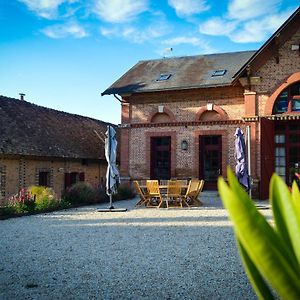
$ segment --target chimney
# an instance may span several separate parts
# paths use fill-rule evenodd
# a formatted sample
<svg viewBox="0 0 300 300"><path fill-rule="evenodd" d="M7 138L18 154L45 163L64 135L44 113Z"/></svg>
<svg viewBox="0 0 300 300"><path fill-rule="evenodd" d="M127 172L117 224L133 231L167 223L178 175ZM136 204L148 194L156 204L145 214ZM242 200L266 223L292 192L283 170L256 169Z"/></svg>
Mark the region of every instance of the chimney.
<svg viewBox="0 0 300 300"><path fill-rule="evenodd" d="M20 97L20 100L23 101L24 101L24 98L25 94L23 93L19 93Z"/></svg>

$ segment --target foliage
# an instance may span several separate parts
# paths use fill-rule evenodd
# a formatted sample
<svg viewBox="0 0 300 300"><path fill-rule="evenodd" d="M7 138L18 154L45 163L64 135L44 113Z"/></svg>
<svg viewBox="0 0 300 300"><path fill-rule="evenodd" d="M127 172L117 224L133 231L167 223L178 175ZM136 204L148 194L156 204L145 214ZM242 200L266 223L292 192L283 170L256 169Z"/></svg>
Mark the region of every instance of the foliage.
<svg viewBox="0 0 300 300"><path fill-rule="evenodd" d="M114 201L115 200L122 200L131 199L135 197L135 193L134 192L129 186L125 185L120 185L118 188L117 192L118 193L113 196Z"/></svg>
<svg viewBox="0 0 300 300"><path fill-rule="evenodd" d="M35 208L35 202L33 197L30 192L30 191L26 190L28 189L22 188L18 193L10 198L9 201L10 210L14 209L16 213L32 212Z"/></svg>
<svg viewBox="0 0 300 300"><path fill-rule="evenodd" d="M39 211L51 211L56 209L67 208L70 206L70 203L64 200L60 200L56 199L53 189L39 186L32 186L27 189L22 189L15 195L10 198L8 204L0 209L0 216L6 216L21 215L25 213L33 213Z"/></svg>
<svg viewBox="0 0 300 300"><path fill-rule="evenodd" d="M100 185L96 188L85 182L78 182L66 190L61 200L58 200L54 192L51 188L40 186L32 186L27 189L21 189L20 192L9 199L9 203L4 207L0 207L0 216L9 216L45 211L50 211L63 208L67 208L73 205L82 205L102 202L106 202L110 199L106 193L105 187ZM114 200L123 200L133 198L135 195L133 191L128 186L122 185L118 187L118 193L113 196Z"/></svg>
<svg viewBox="0 0 300 300"><path fill-rule="evenodd" d="M228 169L228 186L222 177L218 180L219 193L233 223L241 258L248 276L257 294L260 299L275 299L269 287L270 284L282 299L300 299L300 218L300 195L299 190L295 181L292 185L292 194L280 177L275 174L272 176L270 184L270 197L275 225L274 228L269 224L263 215L259 212L251 199L240 185L230 169Z"/></svg>
<svg viewBox="0 0 300 300"><path fill-rule="evenodd" d="M85 182L77 182L66 190L63 196L63 199L71 203L72 204L89 204L97 202L97 198L96 191L91 185Z"/></svg>
<svg viewBox="0 0 300 300"><path fill-rule="evenodd" d="M101 186L96 188L89 184L85 182L78 182L66 190L63 196L63 198L72 204L90 204L103 202L107 202L109 199L108 194L107 196L105 187ZM132 189L125 185L119 185L117 194L113 195L113 200L115 201L129 199L134 197L135 195Z"/></svg>
<svg viewBox="0 0 300 300"><path fill-rule="evenodd" d="M29 191L34 197L36 205L36 209L39 210L51 209L52 208L58 207L58 201L56 196L52 188L40 186L30 186L28 189Z"/></svg>

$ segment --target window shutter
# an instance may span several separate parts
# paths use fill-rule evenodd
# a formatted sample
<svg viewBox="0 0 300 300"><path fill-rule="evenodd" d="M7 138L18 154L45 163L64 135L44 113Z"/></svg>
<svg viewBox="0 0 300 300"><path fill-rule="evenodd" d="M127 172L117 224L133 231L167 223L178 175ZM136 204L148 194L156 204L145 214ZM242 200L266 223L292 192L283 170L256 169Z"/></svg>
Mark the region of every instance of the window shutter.
<svg viewBox="0 0 300 300"><path fill-rule="evenodd" d="M85 181L85 174L86 173L83 172L79 173L79 181Z"/></svg>
<svg viewBox="0 0 300 300"><path fill-rule="evenodd" d="M65 173L65 189L67 189L71 184L71 174L69 173Z"/></svg>

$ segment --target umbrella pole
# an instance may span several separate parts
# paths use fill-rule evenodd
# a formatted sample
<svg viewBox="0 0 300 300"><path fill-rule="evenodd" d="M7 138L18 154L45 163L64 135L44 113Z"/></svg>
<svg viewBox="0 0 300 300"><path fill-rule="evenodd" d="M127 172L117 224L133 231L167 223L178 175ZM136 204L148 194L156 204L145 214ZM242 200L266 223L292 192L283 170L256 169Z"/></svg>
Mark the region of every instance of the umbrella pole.
<svg viewBox="0 0 300 300"><path fill-rule="evenodd" d="M114 209L113 205L112 204L112 193L109 195L110 201L109 209Z"/></svg>

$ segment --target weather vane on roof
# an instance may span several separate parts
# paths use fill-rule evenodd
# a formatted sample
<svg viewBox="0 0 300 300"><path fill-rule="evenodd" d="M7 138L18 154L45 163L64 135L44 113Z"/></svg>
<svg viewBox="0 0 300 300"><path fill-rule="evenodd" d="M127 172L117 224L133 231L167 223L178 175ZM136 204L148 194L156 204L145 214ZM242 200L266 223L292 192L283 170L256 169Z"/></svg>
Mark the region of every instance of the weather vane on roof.
<svg viewBox="0 0 300 300"><path fill-rule="evenodd" d="M165 48L163 52L163 58L165 58L171 55L171 54L173 50L173 48L171 47L167 48Z"/></svg>

